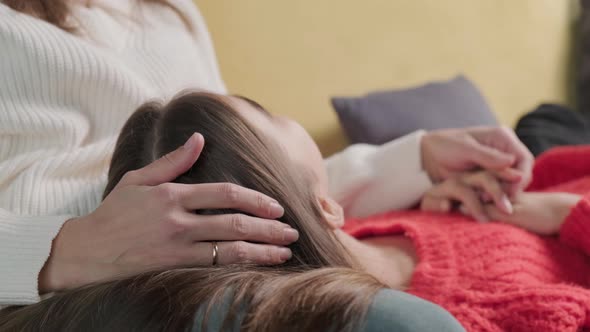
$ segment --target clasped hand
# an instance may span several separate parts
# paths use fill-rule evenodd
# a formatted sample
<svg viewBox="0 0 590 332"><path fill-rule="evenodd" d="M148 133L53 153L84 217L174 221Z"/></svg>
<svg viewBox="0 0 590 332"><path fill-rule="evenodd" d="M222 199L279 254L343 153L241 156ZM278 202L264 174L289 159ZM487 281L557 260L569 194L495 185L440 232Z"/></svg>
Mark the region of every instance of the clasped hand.
<svg viewBox="0 0 590 332"><path fill-rule="evenodd" d="M539 234L548 235L557 233L568 214L582 197L567 193L529 193L523 191L530 182L534 160L532 155L518 139L512 130L502 127L481 127L475 128L443 130L430 132L423 137L421 146L423 167L435 185L423 196L419 207L424 211L445 213L457 210L481 222L494 221L509 223Z"/></svg>

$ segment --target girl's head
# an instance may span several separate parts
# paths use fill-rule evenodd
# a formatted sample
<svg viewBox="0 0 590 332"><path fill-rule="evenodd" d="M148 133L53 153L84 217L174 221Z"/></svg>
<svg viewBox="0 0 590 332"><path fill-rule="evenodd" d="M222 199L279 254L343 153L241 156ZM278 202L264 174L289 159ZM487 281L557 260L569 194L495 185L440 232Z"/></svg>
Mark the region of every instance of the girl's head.
<svg viewBox="0 0 590 332"><path fill-rule="evenodd" d="M272 116L258 104L246 98L195 92L180 95L167 104L149 103L139 108L130 118L121 131L112 159L105 196L113 189L126 172L140 168L178 148L195 132L201 133L206 142L198 161L187 171L174 181L188 184L229 182L258 191L276 199L284 207L285 213L279 220L298 230L300 235L299 240L290 246L294 256L284 264L272 267L236 266L209 268L198 268L175 272L155 273L124 280L110 286L103 286L101 293L89 297L98 299L95 303L105 306L104 301L116 302L120 309L125 303L120 297L133 298L139 294L148 304L136 300L131 304L150 311L149 303L167 303L150 312L149 320L154 321L153 312L163 315L162 308L167 307L175 318L182 317L175 326L183 326L194 313L196 307L215 304L228 290L232 291L233 300L230 312L234 313L245 304L249 308L242 324L243 329L255 331L351 330L360 323L374 294L382 286L373 277L355 270L356 264L338 240L334 231L342 222L342 210L326 196L326 175L317 146L301 126L286 118ZM240 213L232 210L203 210L194 212L205 214Z"/></svg>
<svg viewBox="0 0 590 332"><path fill-rule="evenodd" d="M315 144L303 128L292 120L273 116L256 103L246 98L225 96L203 93L187 93L179 96L166 105L152 103L144 105L134 113L122 129L112 160L105 197L127 172L142 167L178 148L195 132L201 133L205 140L205 146L198 160L188 171L177 178L175 182L190 184L229 182L258 191L276 199L286 210L281 220L300 232L300 240L291 246L293 257L286 265L308 265L314 267L331 266L352 267L352 260L336 238L333 229L338 227L342 220L341 209L326 196L326 178L321 156ZM231 210L194 211L203 214L240 213Z"/></svg>

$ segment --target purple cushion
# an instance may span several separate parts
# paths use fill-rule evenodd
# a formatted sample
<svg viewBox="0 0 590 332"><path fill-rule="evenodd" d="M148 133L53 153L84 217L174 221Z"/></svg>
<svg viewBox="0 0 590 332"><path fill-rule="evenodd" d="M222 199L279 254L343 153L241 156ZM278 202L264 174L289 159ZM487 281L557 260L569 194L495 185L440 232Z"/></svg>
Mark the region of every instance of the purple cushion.
<svg viewBox="0 0 590 332"><path fill-rule="evenodd" d="M498 123L485 100L474 84L465 77L461 75L447 81L433 82L410 89L373 92L361 97L332 97L331 102L338 115L341 125L352 143L359 143L382 144L412 132L419 129L429 130L447 128L455 128L479 125L497 125Z"/></svg>

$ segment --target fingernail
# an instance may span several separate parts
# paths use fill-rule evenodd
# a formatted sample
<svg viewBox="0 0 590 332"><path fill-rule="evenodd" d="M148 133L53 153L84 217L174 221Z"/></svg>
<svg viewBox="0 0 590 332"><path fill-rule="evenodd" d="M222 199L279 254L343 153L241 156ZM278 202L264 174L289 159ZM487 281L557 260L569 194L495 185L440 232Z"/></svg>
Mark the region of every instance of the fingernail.
<svg viewBox="0 0 590 332"><path fill-rule="evenodd" d="M282 261L286 261L288 260L292 257L292 253L290 249L288 248L280 248L279 251L279 257Z"/></svg>
<svg viewBox="0 0 590 332"><path fill-rule="evenodd" d="M269 209L272 216L280 217L281 216L284 214L284 208L277 202L275 202L274 201L270 203L270 209Z"/></svg>
<svg viewBox="0 0 590 332"><path fill-rule="evenodd" d="M292 228L285 228L283 231L283 240L289 243L291 243L297 241L299 237L299 235L298 231Z"/></svg>
<svg viewBox="0 0 590 332"><path fill-rule="evenodd" d="M502 199L502 204L504 208L504 211L508 214L512 214L513 212L513 208L512 204L508 198L507 196L503 196Z"/></svg>
<svg viewBox="0 0 590 332"><path fill-rule="evenodd" d="M196 136L198 135L197 133L193 133L185 143L184 146L184 148L188 150L192 150L195 146L197 142L197 140Z"/></svg>

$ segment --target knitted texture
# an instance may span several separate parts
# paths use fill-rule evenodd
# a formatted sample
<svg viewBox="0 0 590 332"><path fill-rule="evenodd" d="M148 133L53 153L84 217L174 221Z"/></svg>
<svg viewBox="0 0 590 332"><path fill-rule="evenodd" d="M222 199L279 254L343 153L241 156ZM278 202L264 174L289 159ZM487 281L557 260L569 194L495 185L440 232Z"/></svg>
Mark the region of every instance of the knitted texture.
<svg viewBox="0 0 590 332"><path fill-rule="evenodd" d="M393 212L364 219L347 220L345 231L358 238L400 234L408 237L413 241L419 260L412 277L408 292L440 305L454 315L468 331L590 331L590 228L590 196L586 196L575 206L563 225L559 236L543 237L510 225L499 223L479 224L459 214L433 214L416 211ZM590 151L588 147L569 147L552 150L539 158L534 170L535 179L529 187L543 191L565 191L575 193L590 192Z"/></svg>

